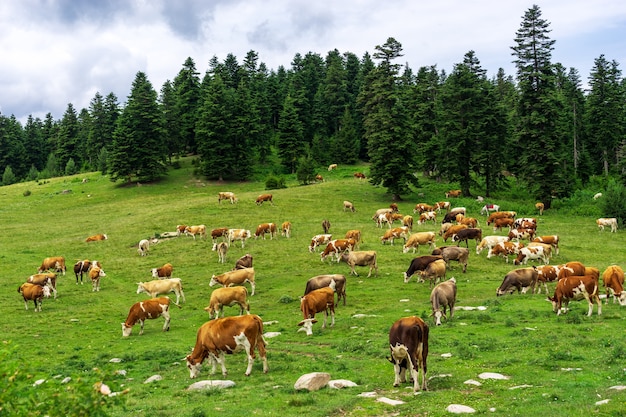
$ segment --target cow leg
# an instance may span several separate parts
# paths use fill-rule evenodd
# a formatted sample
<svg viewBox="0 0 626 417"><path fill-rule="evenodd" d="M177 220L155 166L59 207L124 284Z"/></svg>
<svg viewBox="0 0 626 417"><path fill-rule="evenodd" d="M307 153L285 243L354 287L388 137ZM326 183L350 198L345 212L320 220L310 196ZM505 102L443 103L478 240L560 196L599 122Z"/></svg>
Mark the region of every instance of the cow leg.
<svg viewBox="0 0 626 417"><path fill-rule="evenodd" d="M24 300L25 308L25 310L28 310L28 305L26 300Z"/></svg>
<svg viewBox="0 0 626 417"><path fill-rule="evenodd" d="M394 377L395 375L393 387L397 387L402 383L406 382L406 368L401 367L397 360L394 360Z"/></svg>
<svg viewBox="0 0 626 417"><path fill-rule="evenodd" d="M255 293L255 287L256 287L254 282L250 282L251 288L251 295L252 297Z"/></svg>
<svg viewBox="0 0 626 417"><path fill-rule="evenodd" d="M184 293L182 289L182 286L181 289L179 291L181 295L183 302L184 304L186 301L186 299Z"/></svg>
<svg viewBox="0 0 626 417"><path fill-rule="evenodd" d="M165 310L167 311L163 311L162 316L164 317L165 321L164 325L163 326L163 331L169 331L170 325L169 327L170 321L170 316L169 311ZM142 330L143 328L143 321L142 323Z"/></svg>
<svg viewBox="0 0 626 417"><path fill-rule="evenodd" d="M139 320L140 326L140 330L139 335L142 335L144 330L144 320Z"/></svg>
<svg viewBox="0 0 626 417"><path fill-rule="evenodd" d="M329 326L333 327L335 323L335 319L334 308L331 306L330 312L331 316L331 325Z"/></svg>

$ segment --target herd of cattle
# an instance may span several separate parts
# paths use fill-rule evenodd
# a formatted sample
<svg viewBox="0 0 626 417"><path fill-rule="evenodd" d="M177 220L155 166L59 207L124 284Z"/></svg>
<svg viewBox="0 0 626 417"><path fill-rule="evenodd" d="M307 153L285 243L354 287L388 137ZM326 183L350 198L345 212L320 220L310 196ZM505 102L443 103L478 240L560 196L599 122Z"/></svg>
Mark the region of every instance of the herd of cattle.
<svg viewBox="0 0 626 417"><path fill-rule="evenodd" d="M481 211L488 218L481 220L468 216L464 207L453 208L449 202L438 202L433 205L417 203L412 213L419 218L414 224L412 215L401 215L396 204L376 211L372 218L376 227L381 229L380 243L394 245L395 240L403 239L402 253L419 253L420 246L426 246L431 253L413 258L403 275L405 284L416 274L421 282L428 281L431 289L430 300L435 325L439 326L445 318L453 316L457 293L456 279L445 277L453 261L458 262L465 274L470 256L469 241L474 239L476 256L487 250L487 258L502 257L507 264L512 256L514 265L523 265L536 261L543 264L515 269L507 273L496 292L497 296L529 290L540 293L543 287L548 295L547 282L557 281L553 296L549 297L555 313L560 314L567 311L569 301L585 299L589 305L588 316L592 314L594 301L598 306L598 316L601 312L599 280L601 275L607 298L613 297L622 305L626 305L626 294L623 290L624 272L618 265L609 266L602 274L597 268L586 266L579 262L550 265L551 258L559 253L559 235L538 235L536 218L520 217L513 211L501 211L498 205L485 205ZM244 348L248 358L247 376L251 371L257 349L262 360L264 373L268 370L262 321L259 316L250 313L246 284L250 285L250 297L255 295L255 272L250 253L237 260L234 269L211 277L210 286L220 285L211 294L209 304L206 308L210 320L199 328L194 349L186 359L191 379L199 375L199 364L208 358L214 372L217 362L226 375L224 356ZM419 317L404 317L394 322L389 333L391 358L395 371L395 385L406 381L407 369L414 383L414 390L427 388L428 325ZM152 270L153 281L138 283L137 294L146 293L152 298L132 304L122 328L122 336L130 336L134 324L140 323L142 335L145 320L164 317L163 331L169 330L171 301L166 295L174 292L178 308L185 299L181 278L172 278L173 266L168 263ZM373 250L361 251L362 233L358 229L348 230L343 238L333 238L328 219L321 224L324 233L313 236L308 249L311 253L320 252L320 259L346 263L350 268L350 275L358 276L355 267L369 267L368 278L374 272L378 276L377 252ZM297 324L310 336L317 313L324 313L323 329L330 314L330 327L335 324L335 308L341 299L346 305L346 276L339 274L317 275L308 280L300 304L303 319ZM28 301L34 301L36 311L40 311L43 298L57 296L56 285L57 273L66 274L65 258L61 257L45 258L36 273L18 288L28 310ZM259 225L253 235L248 229L216 228L211 230L212 250L217 252L219 262L224 264L229 247L240 241L242 250L248 238L276 238L279 229L285 238L291 237L291 223L287 221L281 224L265 223ZM83 282L83 273L91 279L93 291L100 291L100 278L106 276L99 261L80 260L74 266L76 283ZM178 225L175 232L166 232L161 237L187 236L208 240L207 226ZM441 218L439 231L412 232L414 225L435 224ZM597 219L598 228L610 227L613 233L617 230L617 219ZM138 245L138 255L148 256L151 241L143 238ZM220 192L217 199L236 204L238 199L233 192ZM239 306L239 316L224 317L224 306ZM508 234L483 236L482 221L495 232L508 230ZM266 201L273 205L273 195L263 194L256 199L257 206ZM106 234L87 237L86 242L109 239ZM354 203L343 201L344 211L355 211ZM459 190L450 190L446 197L459 197ZM444 240L445 245L436 247L437 236ZM536 207L541 215L544 207L538 203Z"/></svg>

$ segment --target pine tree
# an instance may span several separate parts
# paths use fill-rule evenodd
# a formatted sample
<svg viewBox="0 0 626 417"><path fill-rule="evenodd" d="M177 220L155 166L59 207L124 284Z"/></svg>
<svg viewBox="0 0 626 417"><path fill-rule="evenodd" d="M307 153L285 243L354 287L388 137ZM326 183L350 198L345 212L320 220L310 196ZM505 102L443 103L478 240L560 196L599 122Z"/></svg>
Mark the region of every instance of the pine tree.
<svg viewBox="0 0 626 417"><path fill-rule="evenodd" d="M65 112L59 124L59 128L57 140L56 152L56 156L60 166L64 167L71 157L75 160L79 160L78 138L79 132L79 127L78 116L71 102L69 103Z"/></svg>
<svg viewBox="0 0 626 417"><path fill-rule="evenodd" d="M188 57L184 62L183 67L174 80L173 84L174 94L174 110L177 120L175 127L179 131L171 133L176 136L169 138L170 152L175 154L187 151L193 153L197 152L197 145L195 142L195 128L198 115L197 113L201 97L199 74L196 70L195 63L192 58Z"/></svg>
<svg viewBox="0 0 626 417"><path fill-rule="evenodd" d="M278 154L282 165L286 168L289 173L295 173L298 159L302 155L305 148L305 143L303 139L304 133L303 125L298 116L297 110L295 105L295 101L290 94L285 99L279 121L277 143Z"/></svg>

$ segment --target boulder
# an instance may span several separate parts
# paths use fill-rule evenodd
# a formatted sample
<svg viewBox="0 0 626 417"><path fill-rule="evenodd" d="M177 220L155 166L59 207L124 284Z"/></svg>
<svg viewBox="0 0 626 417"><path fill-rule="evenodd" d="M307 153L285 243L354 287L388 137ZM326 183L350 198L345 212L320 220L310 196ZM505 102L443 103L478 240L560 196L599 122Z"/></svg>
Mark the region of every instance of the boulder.
<svg viewBox="0 0 626 417"><path fill-rule="evenodd" d="M328 384L329 388L338 389L349 387L355 387L358 385L357 384L351 381L343 379L339 379L341 380L332 380L328 382Z"/></svg>
<svg viewBox="0 0 626 417"><path fill-rule="evenodd" d="M445 409L449 412L458 414L463 413L474 413L476 410L468 406L463 405L459 404L451 404Z"/></svg>
<svg viewBox="0 0 626 417"><path fill-rule="evenodd" d="M215 388L230 388L235 386L234 381L228 380L203 380L194 383L187 388L187 390L199 390Z"/></svg>
<svg viewBox="0 0 626 417"><path fill-rule="evenodd" d="M294 389L301 390L316 391L323 387L327 385L331 378L329 373L321 372L315 372L311 373L305 374L299 378L294 385Z"/></svg>

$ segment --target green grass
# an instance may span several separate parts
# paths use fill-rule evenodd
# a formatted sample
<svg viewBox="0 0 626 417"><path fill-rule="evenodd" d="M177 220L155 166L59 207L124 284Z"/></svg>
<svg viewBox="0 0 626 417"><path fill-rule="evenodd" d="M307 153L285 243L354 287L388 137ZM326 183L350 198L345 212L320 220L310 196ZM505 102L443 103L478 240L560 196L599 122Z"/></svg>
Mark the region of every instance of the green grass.
<svg viewBox="0 0 626 417"><path fill-rule="evenodd" d="M31 385L36 379L59 376L86 377L98 367L114 390L130 389L123 401L109 405L112 416L211 416L271 415L292 416L448 415L445 409L451 402L469 405L480 413L513 416L546 415L555 416L622 415L626 394L608 387L626 384L626 310L614 304L604 305L602 316L586 317L587 306L573 302L569 314L556 317L544 294L495 297L496 288L513 265L475 253L473 242L467 274L454 263L447 277L457 277L459 306L487 306L485 311L457 311L454 318L430 331L429 391L413 394L410 384L394 389L392 365L388 362L388 328L401 316L419 315L430 322L429 285L414 281L404 285L402 275L415 255L402 253L400 245L380 245L381 232L370 219L375 210L392 202L383 189L352 178L352 173L365 167L341 167L336 171L323 173L326 182L302 187L288 181L289 188L273 191L275 205L256 206L253 199L264 191L262 182L214 184L192 178L189 160L183 166L158 183L123 188L96 173L52 180L45 184L27 183L0 188L0 283L4 289L0 294L0 338L17 347L17 357L30 376L23 392L38 390ZM191 381L183 359L192 349L198 327L209 318L205 310L212 289L208 285L211 275L229 270L244 253L252 253L257 274L257 294L251 298L251 312L275 323L264 328L282 335L268 340L269 373L264 375L257 359L250 377L243 376L247 363L243 354L226 357L226 366L236 387L223 391L188 392ZM349 273L346 264L322 263L318 255L307 252L311 236L322 232L321 221L329 218L333 235L340 238L349 229L361 229L365 240L361 250L378 250L379 277L366 278L367 268L358 269L360 277L347 277L347 306L338 306L335 327L322 330L318 323L310 337L296 330L301 317L298 299L308 278L322 273ZM547 211L539 220L539 234L560 234L562 241L561 254L552 263L578 260L602 270L614 262L626 267L623 230L615 234L597 231L593 203L585 203L585 216L572 214L571 206ZM144 336L121 337L121 326L132 303L147 297L136 293L136 282L150 279L150 269L166 262L174 264L174 276L182 278L187 301L181 309L173 308L170 332L161 333L162 319L147 321ZM253 229L261 222L281 223L287 219L293 223L292 239L250 240L245 247L231 247L226 265L219 264L209 242L180 236L152 246L148 257L139 257L134 246L141 239L175 229L177 224L206 224L208 229L225 226ZM45 256L65 256L69 275L58 278L59 299L44 300L43 312L26 311L15 288L35 271ZM316 371L330 372L333 379L352 379L359 387L340 390L323 389L312 393L294 392L293 385L300 375ZM77 286L70 266L84 258L101 260L106 273L100 293L93 293L89 284ZM422 180L423 187L399 203L401 213L411 214L415 203L441 201L449 185ZM505 193L491 200L524 216L535 216L534 202L507 198ZM453 206L464 206L483 223L484 235L492 234L479 214L481 204L472 199L453 199ZM463 383L487 371L511 376L505 381L486 380L479 387ZM356 396L369 391L407 403L393 406ZM217 204L217 191L234 191L240 199L238 205ZM85 243L84 238L95 233L107 233L109 241ZM354 202L357 213L343 212L343 199ZM420 225L413 231L438 230L439 225ZM156 373L164 379L147 385L142 382ZM205 366L200 379L222 379L221 375L210 377ZM608 404L595 406L596 400L611 398ZM227 315L235 315L237 308L226 308ZM122 363L109 363L110 358L122 358ZM113 374L123 368L127 376Z"/></svg>

